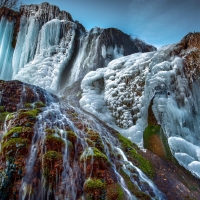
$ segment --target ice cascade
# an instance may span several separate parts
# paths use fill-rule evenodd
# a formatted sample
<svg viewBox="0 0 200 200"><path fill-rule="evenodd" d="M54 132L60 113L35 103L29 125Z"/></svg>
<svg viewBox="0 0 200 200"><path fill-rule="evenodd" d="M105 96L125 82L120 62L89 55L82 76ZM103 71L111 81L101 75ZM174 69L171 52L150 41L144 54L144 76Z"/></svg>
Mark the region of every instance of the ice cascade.
<svg viewBox="0 0 200 200"><path fill-rule="evenodd" d="M7 18L3 17L0 20L0 79L9 80L12 78L12 59L13 51L14 51L12 46L14 27L14 22L12 21L10 22Z"/></svg>
<svg viewBox="0 0 200 200"><path fill-rule="evenodd" d="M127 137L139 145L143 146L143 132L147 124L148 108L152 100L153 102L152 109L157 121L162 126L169 144L171 151L180 164L189 170L199 178L200 174L199 168L200 164L200 153L199 120L198 107L200 106L198 101L199 97L198 81L193 83L193 90L190 89L189 84L184 72L184 66L182 58L171 53L175 50L175 45L169 45L161 48L156 52L134 54L129 56L117 59L109 63L108 67L88 73L83 80L81 85L83 92L80 102L81 107L90 112Z"/></svg>

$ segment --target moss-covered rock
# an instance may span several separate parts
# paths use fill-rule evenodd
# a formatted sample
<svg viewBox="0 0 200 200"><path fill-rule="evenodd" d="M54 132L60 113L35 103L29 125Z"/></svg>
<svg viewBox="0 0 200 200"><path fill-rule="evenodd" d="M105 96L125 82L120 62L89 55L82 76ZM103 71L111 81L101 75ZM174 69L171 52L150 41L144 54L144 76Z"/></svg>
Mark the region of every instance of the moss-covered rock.
<svg viewBox="0 0 200 200"><path fill-rule="evenodd" d="M136 196L137 199L144 200L151 200L151 197L147 194L141 191L137 185L136 185L132 182L131 181L129 176L121 169L120 172L121 176L123 177L127 187L130 192L135 196Z"/></svg>
<svg viewBox="0 0 200 200"><path fill-rule="evenodd" d="M42 111L39 109L34 109L25 111L23 110L19 111L19 118L30 117L35 117Z"/></svg>
<svg viewBox="0 0 200 200"><path fill-rule="evenodd" d="M9 156L7 157L18 155L16 156L20 155L24 155L24 156L28 153L29 143L30 145L30 140L22 138L13 138L9 140L8 141L3 143L2 148L2 152L5 154L3 155Z"/></svg>
<svg viewBox="0 0 200 200"><path fill-rule="evenodd" d="M91 129L87 129L87 133L86 137L90 140L93 141L95 147L101 151L102 152L104 152L104 146L102 142L102 140L99 134L100 133L98 133L95 131Z"/></svg>
<svg viewBox="0 0 200 200"><path fill-rule="evenodd" d="M71 130L67 131L66 135L67 133L67 139L74 144L75 143L77 139L77 135Z"/></svg>
<svg viewBox="0 0 200 200"><path fill-rule="evenodd" d="M46 185L52 184L54 181L54 184L56 180L56 176L60 175L62 171L62 154L58 152L54 151L48 151L43 157L43 174L44 176L46 181Z"/></svg>
<svg viewBox="0 0 200 200"><path fill-rule="evenodd" d="M46 107L46 104L40 101L41 102L35 102L34 105L36 108Z"/></svg>
<svg viewBox="0 0 200 200"><path fill-rule="evenodd" d="M148 125L145 130L143 135L144 147L148 149L159 156L160 157L164 159L169 159L174 160L174 159L172 155L166 138L161 127L162 126L156 125Z"/></svg>
<svg viewBox="0 0 200 200"><path fill-rule="evenodd" d="M115 183L113 184L107 185L106 190L106 200L115 200L113 199L118 200L124 200L125 198L124 192L122 188L119 183Z"/></svg>
<svg viewBox="0 0 200 200"><path fill-rule="evenodd" d="M5 120L7 116L7 115L11 114L8 112L1 112L0 115L0 123L4 123ZM8 115L8 117L9 117L9 116Z"/></svg>
<svg viewBox="0 0 200 200"><path fill-rule="evenodd" d="M153 166L150 162L137 152L138 151L139 151L138 147L128 139L123 136L122 136L119 132L117 136L121 146L122 150L126 153L126 155L130 161L131 161L139 168L148 176L151 178L153 178L155 174L155 172Z"/></svg>
<svg viewBox="0 0 200 200"><path fill-rule="evenodd" d="M99 179L94 178L90 178L86 180L84 184L83 189L86 194L86 196L90 196L93 199L101 199L101 197L105 195L106 191L106 183Z"/></svg>
<svg viewBox="0 0 200 200"><path fill-rule="evenodd" d="M18 126L20 127L15 127L13 128L4 135L3 139L5 140L9 138L13 135L16 134L14 135L18 135L19 138L19 135L22 131L22 126Z"/></svg>
<svg viewBox="0 0 200 200"><path fill-rule="evenodd" d="M0 113L5 112L5 107L4 106L0 106Z"/></svg>
<svg viewBox="0 0 200 200"><path fill-rule="evenodd" d="M52 134L50 135L48 135L45 140L45 144L47 147L47 151L49 150L53 151L62 152L62 150L65 146L65 143L62 138L55 136Z"/></svg>
<svg viewBox="0 0 200 200"><path fill-rule="evenodd" d="M26 103L25 102L24 107L27 108L33 109L34 107L35 106L31 103Z"/></svg>
<svg viewBox="0 0 200 200"><path fill-rule="evenodd" d="M80 159L82 161L94 159L95 160L101 161L108 162L108 159L106 155L101 152L95 147L89 147L88 149L87 147L81 156Z"/></svg>

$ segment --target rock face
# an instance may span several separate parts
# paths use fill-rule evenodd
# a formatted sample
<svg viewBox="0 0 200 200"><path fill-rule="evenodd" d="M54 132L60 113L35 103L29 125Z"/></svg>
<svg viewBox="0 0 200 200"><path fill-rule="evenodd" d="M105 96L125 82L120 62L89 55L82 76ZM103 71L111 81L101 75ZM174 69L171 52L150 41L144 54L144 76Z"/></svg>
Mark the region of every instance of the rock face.
<svg viewBox="0 0 200 200"><path fill-rule="evenodd" d="M199 47L200 40L199 33L190 33L179 43L162 47L156 52L136 54L120 58L110 62L108 67L91 72L86 75L81 83L83 92L80 104L86 111L90 112L135 142L139 145L143 146L143 142L149 141L145 145L160 155L170 155L161 149L164 147L167 149L166 140L173 155L181 165L192 172L195 176L200 177L200 162L198 154L200 141L199 132L199 109L200 105L199 96L200 92L199 89ZM148 112L151 105L156 121L153 125L148 124ZM164 131L164 138L162 136Z"/></svg>
<svg viewBox="0 0 200 200"><path fill-rule="evenodd" d="M183 169L177 166L170 160L166 161L160 158L149 151L145 153L140 150L137 146L116 131L108 127L102 122L83 112L77 108L72 107L64 98L58 102L58 99L38 87L33 86L16 81L3 82L3 80L0 85L1 97L0 112L1 126L0 178L0 192L1 200L12 199L63 199L67 198L72 199L79 199L83 198L88 199L149 199L156 198L161 200L168 199L183 199L187 198L196 199L200 197L199 191L193 188L198 188L199 181L193 177ZM13 110L11 107L16 104L21 105ZM9 91L16 92L15 96ZM166 183L168 187L166 191Z"/></svg>
<svg viewBox="0 0 200 200"><path fill-rule="evenodd" d="M83 26L77 22L74 22L70 14L64 11L62 11L56 6L51 5L47 3L43 3L39 5L25 5L21 7L19 13L11 15L12 17L6 18L11 11L0 10L1 27L0 32L0 39L3 43L0 54L1 55L5 55L0 59L3 64L0 63L2 72L1 79L8 80L15 79L42 87L50 92L57 93L59 89L63 88L82 78L89 71L106 66L113 59L136 52L143 52L156 50L156 48L146 44L141 41L133 39L119 30L113 28L107 29L93 28L91 31L87 32ZM10 33L10 40L6 39L2 36L7 34ZM11 21L12 19L16 18L15 15L17 16L17 20ZM4 18L8 19L7 23ZM5 72L7 67L7 74Z"/></svg>
<svg viewBox="0 0 200 200"><path fill-rule="evenodd" d="M0 200L13 199L76 199L106 199L157 199L161 200L170 199L200 199L199 182L200 173L199 146L200 142L199 131L200 108L199 73L200 33L190 33L178 44L162 47L158 51L153 47L137 39L133 39L119 30L112 28L107 29L95 28L88 32L81 24L73 20L69 13L47 3L39 5L22 6L19 14L7 9L0 9L0 68L0 79L19 79L25 82L16 81L0 81ZM54 93L62 86L64 96L60 99L37 86L40 86ZM145 152L141 151L134 142L148 149ZM81 105L85 112L77 107L79 98ZM87 73L84 78L80 86L80 79ZM87 112L92 112L99 120ZM17 33L17 42L14 40ZM121 133L130 139L123 137Z"/></svg>
<svg viewBox="0 0 200 200"><path fill-rule="evenodd" d="M75 56L70 64L69 68L66 68L63 74L62 83L64 85L70 85L76 81L84 77L86 73L87 73L98 68L106 67L109 62L117 58L139 52L145 52L154 51L157 49L150 45L148 45L140 40L136 39L132 39L131 37L119 30L114 28L102 29L95 27L88 34L83 28L79 33L76 41L77 45L74 52Z"/></svg>
<svg viewBox="0 0 200 200"><path fill-rule="evenodd" d="M50 103L47 101L52 100L56 101L56 97L50 94L49 94L44 90L36 86L29 85L25 83L23 83L19 81L10 81L6 82L1 80L0 83L0 92L1 96L0 98L1 106L3 106L6 112L16 112L18 109L22 109L25 103L31 103L35 102L40 101L44 103Z"/></svg>
<svg viewBox="0 0 200 200"><path fill-rule="evenodd" d="M181 41L182 42L178 43L175 49L175 54L181 56L184 60L185 67L184 70L187 78L190 84L190 85L194 82L198 81L200 74L200 33L196 32L198 33L190 33L185 36Z"/></svg>
<svg viewBox="0 0 200 200"><path fill-rule="evenodd" d="M63 199L67 197L71 199L78 199L83 197L87 199L91 198L94 199L128 198L132 195L149 199L154 196L160 197L164 196L156 187L151 185L149 179L140 175L137 167L132 169L138 176L137 180L139 187L130 182L129 178L122 167L115 168L125 162L123 157L119 157L123 155L121 148L126 148L125 143L128 143L130 149L136 157L134 166L142 166L144 172L149 174L151 178L154 174L153 169L148 161L137 153L135 149L140 150L117 132L108 131L110 130L106 127L102 129L98 121L61 101L62 107L56 102L56 98L44 91L43 89L16 81L6 82L2 81L0 86L1 94L0 115L4 124L1 128L0 179L0 191L1 199L22 199L30 197L32 199L52 199L59 198ZM130 194L125 192L125 184L118 178L122 176L134 186ZM21 105L13 109L12 105ZM143 166L138 161L145 162ZM112 142L111 137L117 138ZM121 176L116 172L120 170ZM90 124L86 123L89 119ZM120 151L116 154L115 150ZM48 102L49 106L44 103ZM114 150L117 145L118 149Z"/></svg>

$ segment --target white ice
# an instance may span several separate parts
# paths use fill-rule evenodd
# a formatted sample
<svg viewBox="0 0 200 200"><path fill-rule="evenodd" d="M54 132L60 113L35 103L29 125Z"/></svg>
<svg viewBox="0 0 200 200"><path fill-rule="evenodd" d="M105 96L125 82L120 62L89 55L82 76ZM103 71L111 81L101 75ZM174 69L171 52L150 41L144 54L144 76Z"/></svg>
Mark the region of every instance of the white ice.
<svg viewBox="0 0 200 200"><path fill-rule="evenodd" d="M19 61L23 63L19 70L13 77L13 79L21 80L21 81L42 87L43 88L50 92L55 93L57 92L59 85L60 77L62 72L66 66L72 55L76 28L76 24L67 20L62 20L54 19L44 24L39 32L37 42L34 42L35 46L31 47L33 44L30 42L22 42L23 46L22 49L24 48L28 50L21 50L24 52L28 52L34 50L35 54L30 53L28 58L24 59L20 58ZM32 33L32 29L34 29L35 25L33 22L33 27L29 26L28 31L26 36L27 40L34 41ZM16 50L15 54L19 54L20 51ZM19 44L18 47L20 50L21 46ZM25 37L22 31L21 35ZM14 67L15 71L18 67ZM15 62L14 58L12 62ZM23 58L25 56L21 55Z"/></svg>
<svg viewBox="0 0 200 200"><path fill-rule="evenodd" d="M147 125L148 107L153 99L153 104L152 109L157 120L161 125L166 136L169 140L169 144L172 152L181 165L185 167L198 177L200 176L199 170L200 144L200 138L199 134L200 130L199 124L200 120L199 109L200 104L199 99L199 93L198 84L193 83L193 91L191 91L188 85L188 81L185 76L184 71L183 59L177 56L173 56L172 51L176 45L170 45L160 48L158 51L146 53L137 53L111 61L106 68L96 70L87 74L80 85L83 91L80 103L82 108L92 113L128 138L142 147L143 143L143 131ZM102 48L102 55L105 56L105 48Z"/></svg>
<svg viewBox="0 0 200 200"><path fill-rule="evenodd" d="M13 49L12 45L14 28L14 21L10 22L7 18L3 17L2 17L0 21L0 79L7 80L11 80L12 76L12 61Z"/></svg>

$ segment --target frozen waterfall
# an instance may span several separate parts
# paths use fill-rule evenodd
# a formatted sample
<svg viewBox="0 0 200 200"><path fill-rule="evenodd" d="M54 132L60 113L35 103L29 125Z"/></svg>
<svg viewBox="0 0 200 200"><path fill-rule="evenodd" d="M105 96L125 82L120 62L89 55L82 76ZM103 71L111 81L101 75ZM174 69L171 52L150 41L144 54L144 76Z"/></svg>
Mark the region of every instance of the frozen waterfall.
<svg viewBox="0 0 200 200"><path fill-rule="evenodd" d="M76 24L72 22L63 20L54 19L44 24L38 34L38 41L36 41L35 34L32 35L32 28L36 32L35 26L35 21L29 28L26 36L28 41L34 41L35 39L34 45L26 41L21 43L23 46L22 48L19 40L18 48L15 52L14 56L18 59L17 55L21 53L21 49L27 56L24 62L23 54L20 60L20 63L23 62L24 67L19 67L19 71L12 78L28 83L39 86L53 93L54 93L58 90L60 77L63 70L66 66L68 62L71 57L73 50L74 37L75 37ZM25 38L24 33L22 28L21 30L23 31L18 34ZM16 60L14 58L12 63L18 63L14 61ZM13 68L17 69L17 65ZM22 50L23 48L28 50ZM27 54L28 51L31 54ZM33 39L30 37L34 36Z"/></svg>
<svg viewBox="0 0 200 200"><path fill-rule="evenodd" d="M7 18L3 17L2 17L0 21L0 79L9 80L12 78L12 61L13 49L12 45L14 28L14 21L10 22Z"/></svg>
<svg viewBox="0 0 200 200"><path fill-rule="evenodd" d="M181 165L188 169L199 178L200 174L199 168L200 164L200 142L199 131L200 133L199 122L200 116L195 108L199 108L199 90L195 89L195 81L193 84L193 90L190 89L187 78L185 77L184 70L183 59L172 54L175 45L170 45L161 48L156 52L134 54L129 56L117 59L109 63L108 67L91 72L86 75L82 82L83 94L79 104L86 110L90 112L127 137L142 147L143 141L143 131L147 125L148 107L153 99L153 104L152 108L157 121L162 127L168 140L172 152Z"/></svg>

